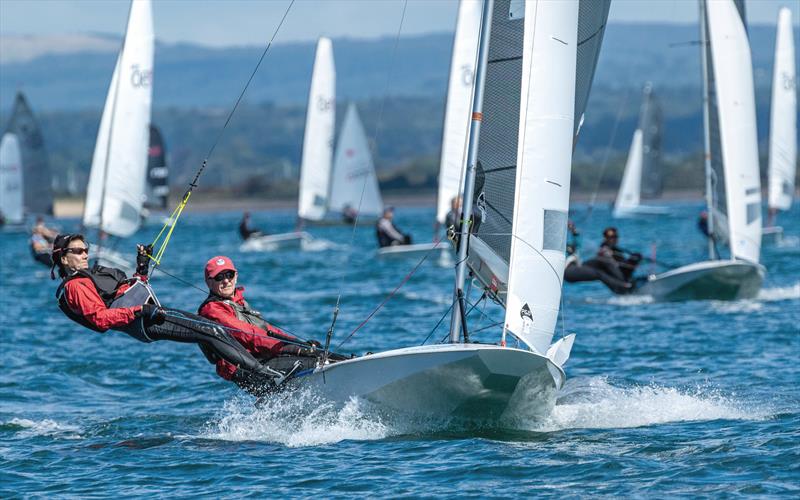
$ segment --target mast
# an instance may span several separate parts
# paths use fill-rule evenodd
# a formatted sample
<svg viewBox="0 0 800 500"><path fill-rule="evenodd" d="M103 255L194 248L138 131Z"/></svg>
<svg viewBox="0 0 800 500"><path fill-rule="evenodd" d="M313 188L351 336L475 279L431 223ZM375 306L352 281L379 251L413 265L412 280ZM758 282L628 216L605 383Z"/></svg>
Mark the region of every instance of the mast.
<svg viewBox="0 0 800 500"><path fill-rule="evenodd" d="M704 157L705 179L707 213L708 217L707 224L709 234L708 239L709 257L713 260L718 258L715 247L714 242L713 205L713 172L711 164L710 125L708 71L707 48L708 40L706 30L706 19L705 0L698 0L699 10L701 60L703 89L704 147Z"/></svg>
<svg viewBox="0 0 800 500"><path fill-rule="evenodd" d="M462 200L462 219L459 236L458 254L454 292L454 298L456 304L452 311L450 329L450 343L457 343L459 339L459 331L466 328L462 323L466 316L466 299L463 288L466 280L468 240L471 228L472 209L477 169L477 153L482 117L483 101L488 50L491 28L492 13L494 5L494 0L484 0L482 13L476 73L475 89L473 99L464 190Z"/></svg>

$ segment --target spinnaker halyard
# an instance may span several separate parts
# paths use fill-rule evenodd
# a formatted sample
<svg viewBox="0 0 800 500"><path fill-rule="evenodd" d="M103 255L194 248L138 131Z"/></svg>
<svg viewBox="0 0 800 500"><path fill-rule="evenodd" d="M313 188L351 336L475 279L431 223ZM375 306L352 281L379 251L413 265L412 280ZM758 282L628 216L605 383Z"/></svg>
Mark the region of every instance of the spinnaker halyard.
<svg viewBox="0 0 800 500"><path fill-rule="evenodd" d="M569 335L551 345L559 306L564 259L572 147L577 128L575 117L583 114L575 101L585 104L608 13L609 2L487 1L483 5L475 97L473 101L463 219L471 219L473 200L482 214L480 225L472 235L465 223L459 241L459 255L469 254L470 269L505 306L504 328L498 329L496 343L471 343L464 301L455 301L453 317L465 319L446 344L405 348L324 365L295 378L295 383L309 385L325 396L339 401L356 396L391 410L502 423L524 410L526 416L549 413L565 377L563 369L575 336ZM455 298L462 298L466 268L462 265L457 277ZM487 260L497 261L505 273L486 273ZM504 344L506 334L518 341L514 348ZM502 280L503 294L494 281Z"/></svg>

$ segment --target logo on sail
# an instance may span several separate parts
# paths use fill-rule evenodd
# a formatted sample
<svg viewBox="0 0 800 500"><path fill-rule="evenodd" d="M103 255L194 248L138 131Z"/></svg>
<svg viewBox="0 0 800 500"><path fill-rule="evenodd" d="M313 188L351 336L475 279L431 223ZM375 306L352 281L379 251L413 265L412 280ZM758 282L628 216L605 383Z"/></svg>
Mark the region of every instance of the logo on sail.
<svg viewBox="0 0 800 500"><path fill-rule="evenodd" d="M477 197L476 206L480 213L480 219L485 222L487 219L486 201L485 192L481 192Z"/></svg>
<svg viewBox="0 0 800 500"><path fill-rule="evenodd" d="M522 320L522 332L526 334L529 333L533 325L533 317L532 312L528 304L526 302L520 310L520 316Z"/></svg>
<svg viewBox="0 0 800 500"><path fill-rule="evenodd" d="M144 69L140 69L138 64L134 64L131 68L131 84L136 88L145 88L150 86L152 82L152 70Z"/></svg>

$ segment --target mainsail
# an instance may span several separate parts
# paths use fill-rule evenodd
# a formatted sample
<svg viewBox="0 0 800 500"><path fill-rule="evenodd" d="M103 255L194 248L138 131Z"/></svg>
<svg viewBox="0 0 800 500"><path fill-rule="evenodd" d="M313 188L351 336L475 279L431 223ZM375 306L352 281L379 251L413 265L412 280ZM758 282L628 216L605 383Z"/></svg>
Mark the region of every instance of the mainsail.
<svg viewBox="0 0 800 500"><path fill-rule="evenodd" d="M12 114L6 132L16 135L18 142L22 168L24 168L23 183L23 206L26 213L45 214L52 214L53 206L53 196L51 186L51 174L44 145L42 133L29 105L22 93L18 92L16 96Z"/></svg>
<svg viewBox="0 0 800 500"><path fill-rule="evenodd" d="M169 188L168 183L168 169L166 159L166 150L162 135L156 126L152 125L150 127L148 155L146 201L146 206L151 208L166 209L168 205Z"/></svg>
<svg viewBox="0 0 800 500"><path fill-rule="evenodd" d="M151 4L150 0L132 0L126 34L113 74L98 133L87 191L83 222L86 227L97 227L104 232L121 237L130 236L139 228L146 184L152 89L154 40Z"/></svg>
<svg viewBox="0 0 800 500"><path fill-rule="evenodd" d="M637 128L634 133L627 159L618 195L614 207L614 213L616 217L627 210L632 210L639 207L641 198L641 187L643 164L643 131Z"/></svg>
<svg viewBox="0 0 800 500"><path fill-rule="evenodd" d="M786 210L790 208L794 191L797 159L797 108L795 54L792 32L791 10L785 7L780 10L778 19L772 89L769 158L769 192L768 205L770 209Z"/></svg>
<svg viewBox="0 0 800 500"><path fill-rule="evenodd" d="M707 116L708 122L710 168L709 177L711 195L710 208L713 223L712 232L716 241L730 245L731 257L758 262L761 242L761 199L757 144L752 63L742 6L731 0L703 2L705 15L702 20L707 38L705 49L708 108Z"/></svg>
<svg viewBox="0 0 800 500"><path fill-rule="evenodd" d="M15 133L6 132L0 141L0 213L3 223L20 224L24 222L23 199L23 185L24 175L22 169L22 162L19 141Z"/></svg>
<svg viewBox="0 0 800 500"><path fill-rule="evenodd" d="M327 211L333 151L335 118L335 68L331 41L327 38L320 38L317 45L307 110L300 179L298 215L301 219L318 220L323 219Z"/></svg>
<svg viewBox="0 0 800 500"><path fill-rule="evenodd" d="M345 117L337 146L333 167L330 197L328 208L331 212L342 212L348 207L358 211L361 216L379 216L384 208L366 135L355 105L350 103Z"/></svg>
<svg viewBox="0 0 800 500"><path fill-rule="evenodd" d="M436 221L444 223L452 199L459 195L466 154L475 71L482 6L479 0L462 0L459 5L458 15L452 53L444 122L440 166L437 211Z"/></svg>
<svg viewBox="0 0 800 500"><path fill-rule="evenodd" d="M505 329L540 353L545 352L553 335L559 307L565 255L567 217L573 140L587 100L608 12L608 2L528 2L497 0L493 8L483 104L483 121L478 147L478 162L474 201L477 228L470 239L470 266L486 287L497 292L500 300L506 300Z"/></svg>

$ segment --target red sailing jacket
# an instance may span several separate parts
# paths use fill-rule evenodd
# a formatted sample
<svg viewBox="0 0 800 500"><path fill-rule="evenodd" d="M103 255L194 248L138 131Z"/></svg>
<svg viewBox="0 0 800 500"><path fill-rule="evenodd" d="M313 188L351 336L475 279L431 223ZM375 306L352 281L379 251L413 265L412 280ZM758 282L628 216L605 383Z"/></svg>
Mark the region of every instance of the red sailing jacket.
<svg viewBox="0 0 800 500"><path fill-rule="evenodd" d="M269 359L278 355L280 351L286 344L275 338L269 336L269 333L277 334L290 339L294 339L294 337L267 323L267 331L247 322L240 320L231 306L221 301L211 301L203 304L198 311L199 315L218 323L229 328L228 332L255 357L259 359ZM216 362L216 371L219 376L227 380L232 378L237 369L237 367L221 359ZM244 301L243 288L236 288L232 301L243 306Z"/></svg>
<svg viewBox="0 0 800 500"><path fill-rule="evenodd" d="M64 285L65 296L68 306L76 313L81 315L100 330L105 331L111 328L125 326L133 321L136 313L141 310L141 305L127 308L108 308L103 301L97 291L94 284L90 278L80 277L69 281ZM116 291L117 298L131 286L126 283L120 286Z"/></svg>

